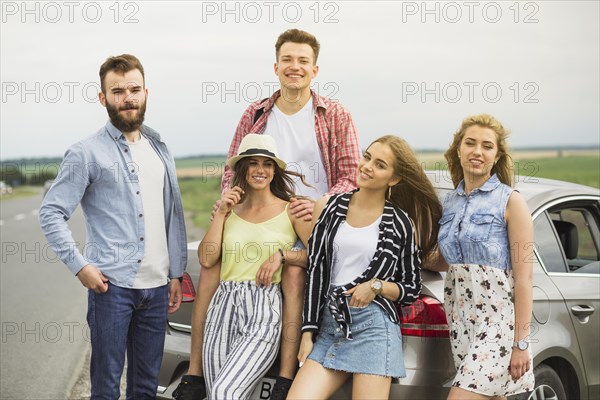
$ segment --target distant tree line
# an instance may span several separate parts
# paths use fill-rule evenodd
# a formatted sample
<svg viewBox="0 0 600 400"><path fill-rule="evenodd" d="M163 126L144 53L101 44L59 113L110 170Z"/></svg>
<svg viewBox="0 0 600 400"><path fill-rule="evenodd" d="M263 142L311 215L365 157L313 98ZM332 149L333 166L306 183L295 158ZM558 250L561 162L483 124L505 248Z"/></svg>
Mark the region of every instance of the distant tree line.
<svg viewBox="0 0 600 400"><path fill-rule="evenodd" d="M34 159L23 159L0 162L0 179L13 186L28 185L42 185L48 180L54 180L58 173L58 169L62 160L61 158L36 158Z"/></svg>

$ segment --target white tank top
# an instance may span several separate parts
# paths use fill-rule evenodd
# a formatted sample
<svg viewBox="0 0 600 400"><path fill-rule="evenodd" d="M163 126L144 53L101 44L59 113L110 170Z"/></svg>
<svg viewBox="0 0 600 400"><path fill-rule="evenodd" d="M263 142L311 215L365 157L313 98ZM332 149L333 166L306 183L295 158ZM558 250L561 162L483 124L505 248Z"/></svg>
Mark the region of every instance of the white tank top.
<svg viewBox="0 0 600 400"><path fill-rule="evenodd" d="M331 280L332 286L342 286L352 281L364 272L370 264L377 249L377 246L381 216L371 224L365 227L357 228L353 227L344 221L339 227L334 240L334 247Z"/></svg>
<svg viewBox="0 0 600 400"><path fill-rule="evenodd" d="M319 147L316 139L315 122L315 114L312 96L302 109L293 115L287 115L281 112L275 104L268 118L264 133L274 138L277 144L280 158L287 163L287 169L303 174L307 183L315 187L315 189L305 186L299 179L295 180L296 188L295 193L313 199L317 199L329 191L329 186Z"/></svg>

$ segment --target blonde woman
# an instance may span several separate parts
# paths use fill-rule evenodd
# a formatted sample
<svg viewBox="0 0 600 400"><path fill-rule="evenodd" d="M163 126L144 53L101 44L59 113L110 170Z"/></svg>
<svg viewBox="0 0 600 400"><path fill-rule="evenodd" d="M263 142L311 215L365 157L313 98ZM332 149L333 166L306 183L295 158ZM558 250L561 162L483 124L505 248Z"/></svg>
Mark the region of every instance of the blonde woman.
<svg viewBox="0 0 600 400"><path fill-rule="evenodd" d="M512 188L513 179L511 162L507 149L506 139L508 133L499 121L490 115L482 114L466 118L454 136L453 142L445 154L455 189L444 199L438 239L440 251L444 258L432 269L447 270L444 303L451 330L451 344L457 372L448 399L502 399L506 396L532 390L534 385L531 350L528 342L532 312L532 272L531 259L534 240L531 214L523 197Z"/></svg>

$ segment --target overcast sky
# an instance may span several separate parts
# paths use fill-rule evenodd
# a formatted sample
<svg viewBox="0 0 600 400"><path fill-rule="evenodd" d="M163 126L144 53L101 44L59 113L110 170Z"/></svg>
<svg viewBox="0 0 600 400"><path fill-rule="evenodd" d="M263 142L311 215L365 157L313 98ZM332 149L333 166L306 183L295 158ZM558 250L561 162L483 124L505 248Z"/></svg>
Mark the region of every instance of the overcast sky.
<svg viewBox="0 0 600 400"><path fill-rule="evenodd" d="M571 1L425 2L420 1L240 2L153 1L149 2L39 2L3 1L1 33L1 159L62 155L68 146L100 129L108 116L97 100L99 66L108 56L129 53L137 55L144 65L149 93L146 123L160 132L176 156L225 153L240 117L249 102L269 96L278 85L273 69L276 36L288 28L304 29L316 35L321 44L320 73L313 86L319 93L341 101L352 113L363 147L380 135L391 133L404 137L417 149L445 149L464 116L487 111L497 117L512 131L512 147L566 145L599 145L600 39L598 1Z"/></svg>

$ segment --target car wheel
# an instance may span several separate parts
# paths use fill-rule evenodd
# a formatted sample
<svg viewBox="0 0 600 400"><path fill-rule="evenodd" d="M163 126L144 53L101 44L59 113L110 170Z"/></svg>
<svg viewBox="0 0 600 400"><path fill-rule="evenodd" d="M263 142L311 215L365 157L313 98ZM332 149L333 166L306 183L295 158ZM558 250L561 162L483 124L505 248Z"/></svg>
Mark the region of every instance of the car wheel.
<svg viewBox="0 0 600 400"><path fill-rule="evenodd" d="M534 390L528 393L524 393L516 396L514 400L566 400L566 394L561 380L556 372L550 367L544 364L540 364L534 369L535 383Z"/></svg>

